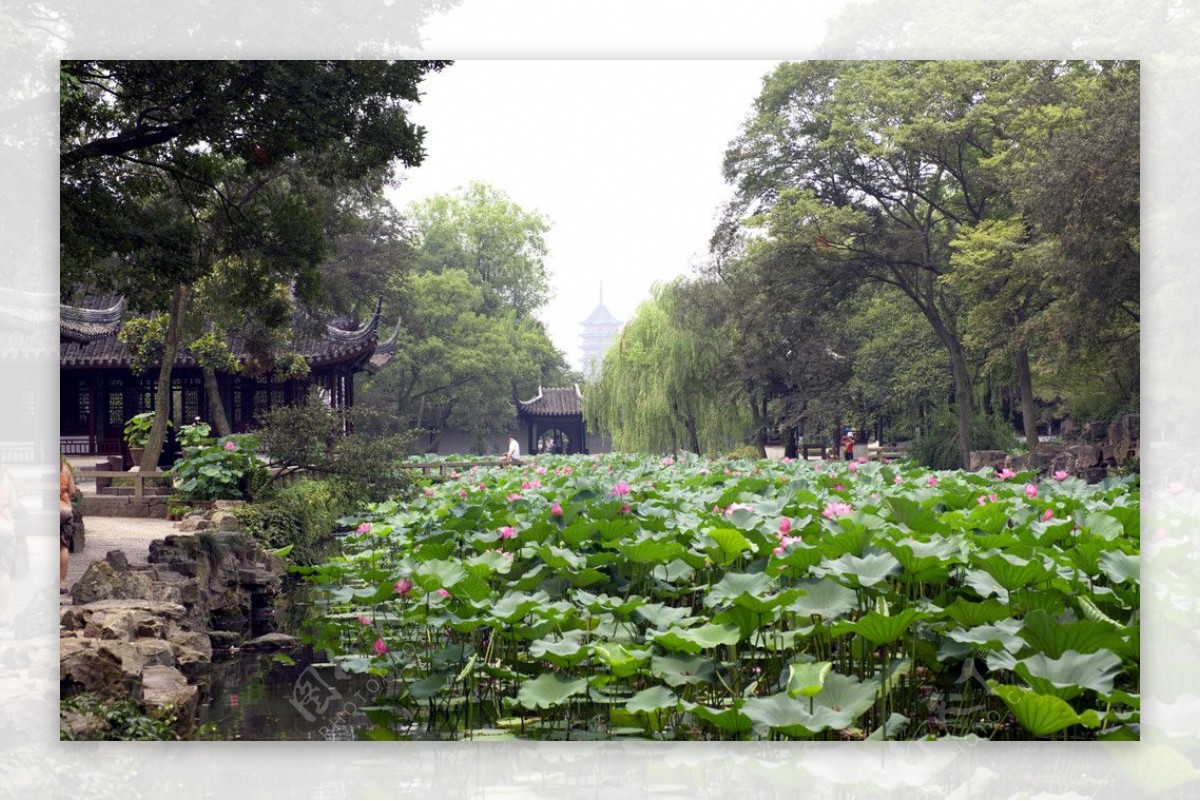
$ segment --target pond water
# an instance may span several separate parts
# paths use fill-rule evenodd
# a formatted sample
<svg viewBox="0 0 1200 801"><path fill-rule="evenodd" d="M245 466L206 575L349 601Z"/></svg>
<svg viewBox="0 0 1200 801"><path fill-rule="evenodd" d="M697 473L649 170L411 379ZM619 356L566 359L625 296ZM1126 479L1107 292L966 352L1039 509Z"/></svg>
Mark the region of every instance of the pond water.
<svg viewBox="0 0 1200 801"><path fill-rule="evenodd" d="M370 705L380 690L379 680L372 676L348 674L327 663L326 655L306 644L286 652L237 652L214 655L206 693L197 714L195 738L211 740L352 740L372 724L359 708ZM306 587L292 576L285 579L283 595L270 616L275 630L294 635L299 634L313 609ZM266 632L255 629L253 636Z"/></svg>
<svg viewBox="0 0 1200 801"><path fill-rule="evenodd" d="M201 706L196 723L202 739L223 740L354 740L356 729L371 725L359 707L371 704L373 677L351 676L322 663L323 655L306 646L293 654L269 653L235 654L213 662L207 702Z"/></svg>

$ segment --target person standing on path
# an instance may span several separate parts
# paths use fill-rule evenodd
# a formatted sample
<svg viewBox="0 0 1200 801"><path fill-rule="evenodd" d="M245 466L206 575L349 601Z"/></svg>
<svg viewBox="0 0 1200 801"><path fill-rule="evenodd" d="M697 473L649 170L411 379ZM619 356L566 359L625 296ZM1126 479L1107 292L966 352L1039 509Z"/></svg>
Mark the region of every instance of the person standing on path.
<svg viewBox="0 0 1200 801"><path fill-rule="evenodd" d="M72 499L76 492L76 488L70 466L64 458L60 465L60 595L66 595L69 591L67 584L67 576L72 535L70 527L74 518Z"/></svg>

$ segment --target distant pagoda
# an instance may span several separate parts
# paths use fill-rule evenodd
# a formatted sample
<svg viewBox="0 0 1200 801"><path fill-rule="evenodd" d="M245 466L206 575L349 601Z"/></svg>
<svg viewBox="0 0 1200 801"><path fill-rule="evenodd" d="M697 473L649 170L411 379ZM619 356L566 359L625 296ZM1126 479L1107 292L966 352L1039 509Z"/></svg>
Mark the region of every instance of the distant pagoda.
<svg viewBox="0 0 1200 801"><path fill-rule="evenodd" d="M583 330L581 337L582 367L585 378L591 380L598 376L605 354L622 326L622 321L615 318L603 304L603 289L601 284L598 304L588 317L580 324Z"/></svg>

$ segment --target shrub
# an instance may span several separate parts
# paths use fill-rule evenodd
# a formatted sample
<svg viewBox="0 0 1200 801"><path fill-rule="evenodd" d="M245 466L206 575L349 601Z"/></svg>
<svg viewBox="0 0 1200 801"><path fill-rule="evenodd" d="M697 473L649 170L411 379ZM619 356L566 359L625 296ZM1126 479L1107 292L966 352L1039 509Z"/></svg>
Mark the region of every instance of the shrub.
<svg viewBox="0 0 1200 801"><path fill-rule="evenodd" d="M183 501L198 500L239 499L248 497L253 474L267 472L265 467L255 454L259 439L253 435L232 435L205 447L201 447L177 462L168 472L180 481L178 488L180 497Z"/></svg>
<svg viewBox="0 0 1200 801"><path fill-rule="evenodd" d="M154 412L145 412L133 416L126 423L123 430L124 439L130 448L144 448L148 439L153 424ZM167 426L170 427L170 421Z"/></svg>
<svg viewBox="0 0 1200 801"><path fill-rule="evenodd" d="M322 549L327 540L331 539L339 518L350 513L357 505L346 500L335 482L311 479L301 479L277 489L271 500L252 504L233 511L245 531L268 549L278 549L290 545L294 546L288 557L293 561L300 564L311 564L323 557Z"/></svg>
<svg viewBox="0 0 1200 801"><path fill-rule="evenodd" d="M952 409L942 409L936 411L928 420L928 429L913 440L908 456L918 463L937 470L960 469L964 467L957 445L957 416ZM1001 417L982 414L976 414L973 421L972 448L976 450L999 450L1009 452L1016 450L1019 443L1016 433L1010 424Z"/></svg>
<svg viewBox="0 0 1200 801"><path fill-rule="evenodd" d="M61 711L82 714L103 722L104 726L92 739L101 740L144 741L179 740L173 728L176 722L176 716L170 713L162 714L148 714L131 700L107 701L85 693L65 699L60 704ZM66 740L74 739L68 731L64 729L60 731L60 738Z"/></svg>
<svg viewBox="0 0 1200 801"><path fill-rule="evenodd" d="M398 464L407 454L414 437L408 432L381 433L376 435L361 434L359 429L380 431L364 425L367 410L353 409L345 418L317 399L312 398L304 405L275 409L265 416L263 425L258 432L274 466L280 467L279 477L302 470L331 482L338 496L357 505L375 502L405 495L411 491L411 482ZM346 422L351 424L354 433L344 433Z"/></svg>
<svg viewBox="0 0 1200 801"><path fill-rule="evenodd" d="M755 460L759 459L759 453L756 446L749 444L743 444L728 451L724 454L724 458L731 459L738 459Z"/></svg>
<svg viewBox="0 0 1200 801"><path fill-rule="evenodd" d="M194 424L180 426L177 433L177 439L182 449L191 449L209 446L213 443L211 436L211 425L198 420Z"/></svg>

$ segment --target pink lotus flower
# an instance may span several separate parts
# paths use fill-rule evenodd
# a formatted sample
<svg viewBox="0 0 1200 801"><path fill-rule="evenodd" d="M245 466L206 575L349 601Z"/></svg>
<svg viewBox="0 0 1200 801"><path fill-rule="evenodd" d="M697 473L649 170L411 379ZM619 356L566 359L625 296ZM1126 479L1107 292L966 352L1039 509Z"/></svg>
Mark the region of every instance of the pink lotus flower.
<svg viewBox="0 0 1200 801"><path fill-rule="evenodd" d="M467 490L463 488L459 490L459 495L460 499L466 499L468 495Z"/></svg>
<svg viewBox="0 0 1200 801"><path fill-rule="evenodd" d="M818 462L813 468L817 471L822 471L823 469L823 463Z"/></svg>
<svg viewBox="0 0 1200 801"><path fill-rule="evenodd" d="M531 489L531 487L530 482L526 481L521 483L521 488L522 490L526 490Z"/></svg>
<svg viewBox="0 0 1200 801"><path fill-rule="evenodd" d="M424 490L424 495L428 498L432 498L435 496L435 492L434 488L430 487Z"/></svg>
<svg viewBox="0 0 1200 801"><path fill-rule="evenodd" d="M731 503L724 511L725 516L731 516L733 512L739 510L754 511L753 507L747 504L735 503Z"/></svg>
<svg viewBox="0 0 1200 801"><path fill-rule="evenodd" d="M413 583L408 577L404 577L393 584L393 589L395 593L401 596L407 596L413 588Z"/></svg>
<svg viewBox="0 0 1200 801"><path fill-rule="evenodd" d="M778 546L771 551L776 555L781 557L786 550L787 547L796 542L800 542L802 538L798 537L785 536L781 538Z"/></svg>
<svg viewBox="0 0 1200 801"><path fill-rule="evenodd" d="M977 502L979 505L983 505L990 501L994 502L998 500L998 496L994 494L988 495L982 495L977 498Z"/></svg>
<svg viewBox="0 0 1200 801"><path fill-rule="evenodd" d="M631 491L629 484L625 482L618 482L614 487L611 494L615 496L620 496L629 495Z"/></svg>
<svg viewBox="0 0 1200 801"><path fill-rule="evenodd" d="M903 479L901 475L896 475L893 479L893 484L899 485L899 484L903 483Z"/></svg>
<svg viewBox="0 0 1200 801"><path fill-rule="evenodd" d="M507 496L507 502L511 503L516 501L521 500L522 496L518 493L512 493Z"/></svg>
<svg viewBox="0 0 1200 801"><path fill-rule="evenodd" d="M936 487L938 484L938 480L936 476L930 475L926 481L926 485L930 487Z"/></svg>
<svg viewBox="0 0 1200 801"><path fill-rule="evenodd" d="M1005 480L1013 477L1017 474L1014 471L1006 467L998 471L997 472L997 478L1001 480Z"/></svg>
<svg viewBox="0 0 1200 801"><path fill-rule="evenodd" d="M378 655L382 655L388 651L387 647L383 639L379 637L375 642L373 646L374 652Z"/></svg>
<svg viewBox="0 0 1200 801"><path fill-rule="evenodd" d="M555 501L552 505L550 511L551 515L557 517L561 517L563 514L563 510L559 502Z"/></svg>
<svg viewBox="0 0 1200 801"><path fill-rule="evenodd" d="M851 514L853 510L849 504L842 502L830 502L823 511L823 516L828 519L833 520L833 519Z"/></svg>
<svg viewBox="0 0 1200 801"><path fill-rule="evenodd" d="M787 457L785 456L782 461L785 464L790 464L794 461L796 461L791 457Z"/></svg>
<svg viewBox="0 0 1200 801"><path fill-rule="evenodd" d="M1024 489L1024 493L1028 498L1033 499L1038 498L1038 489L1036 485L1031 483L1026 485Z"/></svg>
<svg viewBox="0 0 1200 801"><path fill-rule="evenodd" d="M845 487L839 483L840 484L837 484L833 487L834 491L842 492L845 491Z"/></svg>
<svg viewBox="0 0 1200 801"><path fill-rule="evenodd" d="M237 446L235 442L230 440L231 441L227 441L224 445L224 449L228 451L232 451L237 449Z"/></svg>
<svg viewBox="0 0 1200 801"><path fill-rule="evenodd" d="M662 458L662 465L665 467L671 467L674 463L674 459L669 456Z"/></svg>
<svg viewBox="0 0 1200 801"><path fill-rule="evenodd" d="M545 467L540 465L535 468L535 473L539 475L543 475L547 472Z"/></svg>
<svg viewBox="0 0 1200 801"><path fill-rule="evenodd" d="M439 588L437 592L438 595L443 598L447 598L450 596L450 592L444 588Z"/></svg>
<svg viewBox="0 0 1200 801"><path fill-rule="evenodd" d="M783 518L779 524L779 536L784 537L790 533L792 526L790 518Z"/></svg>
<svg viewBox="0 0 1200 801"><path fill-rule="evenodd" d="M372 621L368 618L364 616L359 616L357 619L359 623L365 626L368 626L372 624Z"/></svg>
<svg viewBox="0 0 1200 801"><path fill-rule="evenodd" d="M449 474L449 477L453 479L453 478L457 478L459 477L459 473L455 470L452 469Z"/></svg>
<svg viewBox="0 0 1200 801"><path fill-rule="evenodd" d="M853 474L857 472L859 464L858 462L850 462L847 466L849 472Z"/></svg>
<svg viewBox="0 0 1200 801"><path fill-rule="evenodd" d="M868 462L868 457L862 456L856 458L855 462L856 462L860 464L864 464Z"/></svg>
<svg viewBox="0 0 1200 801"><path fill-rule="evenodd" d="M481 481L478 485L479 490L486 490L486 483Z"/></svg>
<svg viewBox="0 0 1200 801"><path fill-rule="evenodd" d="M500 529L500 539L505 540L513 538L516 536L516 530L511 526L505 526Z"/></svg>
<svg viewBox="0 0 1200 801"><path fill-rule="evenodd" d="M367 522L363 522L356 529L357 533L362 534L368 534L371 530L371 524Z"/></svg>
<svg viewBox="0 0 1200 801"><path fill-rule="evenodd" d="M1054 515L1052 508L1047 508L1043 513L1041 517L1042 522L1049 521Z"/></svg>
<svg viewBox="0 0 1200 801"><path fill-rule="evenodd" d="M625 515L630 513L630 504L625 504L619 509L619 514Z"/></svg>
<svg viewBox="0 0 1200 801"><path fill-rule="evenodd" d="M1058 470L1053 473L1053 478L1058 481L1063 481L1069 477L1069 472L1062 470Z"/></svg>

